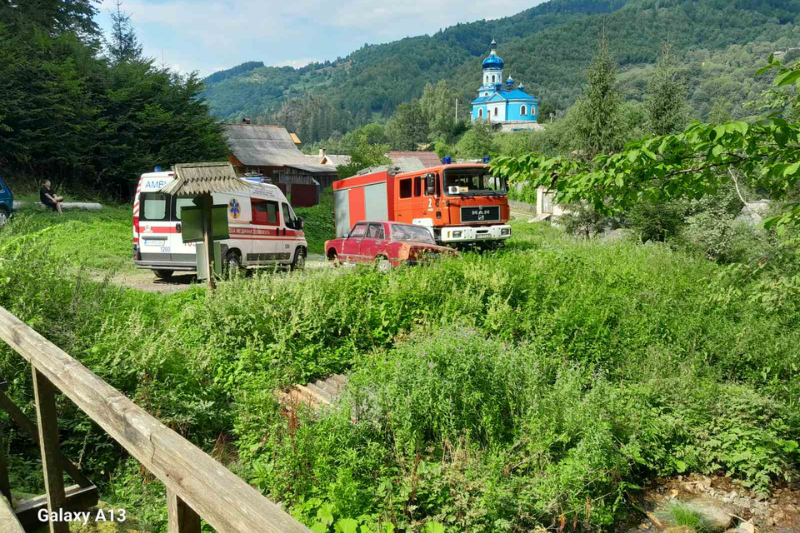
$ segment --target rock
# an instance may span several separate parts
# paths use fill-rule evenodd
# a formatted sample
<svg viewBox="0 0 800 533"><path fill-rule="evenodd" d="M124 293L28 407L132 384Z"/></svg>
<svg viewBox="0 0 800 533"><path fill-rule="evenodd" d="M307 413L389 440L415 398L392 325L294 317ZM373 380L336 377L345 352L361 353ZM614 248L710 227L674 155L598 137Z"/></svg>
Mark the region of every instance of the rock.
<svg viewBox="0 0 800 533"><path fill-rule="evenodd" d="M750 226L757 226L767 216L770 206L769 200L762 199L754 202L749 202L745 204L740 213L736 218L736 221L742 222Z"/></svg>
<svg viewBox="0 0 800 533"><path fill-rule="evenodd" d="M695 531L691 528L687 526L680 526L676 527L671 527L664 530L664 533L695 533Z"/></svg>
<svg viewBox="0 0 800 533"><path fill-rule="evenodd" d="M689 509L698 513L702 518L712 529L721 530L725 530L729 528L731 524L732 518L730 514L720 507L718 502L710 498L704 497L699 497L684 503Z"/></svg>
<svg viewBox="0 0 800 533"><path fill-rule="evenodd" d="M748 521L749 522L742 522L735 528L729 529L724 533L755 533L755 527L753 523Z"/></svg>
<svg viewBox="0 0 800 533"><path fill-rule="evenodd" d="M712 485L711 479L707 476L702 476L700 483L706 489L712 488L711 487L711 483Z"/></svg>

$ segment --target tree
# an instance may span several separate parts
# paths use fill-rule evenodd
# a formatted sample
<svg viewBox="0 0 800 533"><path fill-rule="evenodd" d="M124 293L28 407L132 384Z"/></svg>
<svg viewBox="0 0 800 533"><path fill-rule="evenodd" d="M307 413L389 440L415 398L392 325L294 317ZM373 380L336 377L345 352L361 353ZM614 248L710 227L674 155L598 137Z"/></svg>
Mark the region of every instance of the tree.
<svg viewBox="0 0 800 533"><path fill-rule="evenodd" d="M132 26L130 15L121 10L122 0L117 0L115 4L116 6L116 11L111 12L112 25L111 38L107 44L108 54L112 62L116 64L129 61L138 60L142 59L142 47L139 42L134 29Z"/></svg>
<svg viewBox="0 0 800 533"><path fill-rule="evenodd" d="M648 138L632 143L621 153L600 155L592 161L574 159L536 157L531 154L516 158L506 157L493 162L493 170L497 175L534 186L545 186L555 192L555 201L562 203L585 201L604 214L619 214L643 201L656 203L678 198L698 199L715 193L737 176L735 184L741 183L753 190L759 189L768 192L774 199L785 200L782 214L765 220L765 227L800 226L800 203L795 199L800 183L800 123L793 123L775 115L766 120L750 124L742 121L719 124L693 123L680 133ZM786 67L771 57L768 65L760 73L775 69L780 70L774 82L777 87L792 85L800 86L800 65ZM795 99L795 108L800 107L800 95Z"/></svg>
<svg viewBox="0 0 800 533"><path fill-rule="evenodd" d="M455 123L455 97L449 88L445 80L441 80L435 86L431 83L426 84L424 90L422 98L420 100L420 107L428 123L428 127L429 135L431 140L442 139L446 142L451 140Z"/></svg>
<svg viewBox="0 0 800 533"><path fill-rule="evenodd" d="M682 131L689 119L690 113L688 102L688 89L677 68L675 59L672 53L672 46L666 42L662 46L661 53L658 59L655 70L648 84L648 92L645 100L648 116L648 130L657 135L663 135Z"/></svg>
<svg viewBox="0 0 800 533"><path fill-rule="evenodd" d="M456 145L456 151L459 158L474 159L488 157L496 151L492 129L490 124L484 121L476 121Z"/></svg>
<svg viewBox="0 0 800 533"><path fill-rule="evenodd" d="M369 143L367 133L363 133L359 136L358 141L351 151L351 155L350 162L346 165L338 165L337 170L338 178L346 178L354 175L362 169L391 164L391 160L386 155L390 148L388 144L374 143Z"/></svg>
<svg viewBox="0 0 800 533"><path fill-rule="evenodd" d="M386 130L391 142L393 148L399 150L416 150L419 144L425 143L428 139L429 135L429 128L428 121L423 112L419 100L415 100L398 106L394 115L387 123Z"/></svg>
<svg viewBox="0 0 800 533"><path fill-rule="evenodd" d="M721 124L732 120L731 113L732 104L726 98L719 98L714 101L714 103L708 117L708 122L712 124Z"/></svg>
<svg viewBox="0 0 800 533"><path fill-rule="evenodd" d="M578 101L575 126L576 140L585 156L590 159L599 153L616 150L621 147L621 128L620 107L622 100L617 88L616 65L608 49L604 31L599 48L587 73L588 83L584 87L584 96Z"/></svg>

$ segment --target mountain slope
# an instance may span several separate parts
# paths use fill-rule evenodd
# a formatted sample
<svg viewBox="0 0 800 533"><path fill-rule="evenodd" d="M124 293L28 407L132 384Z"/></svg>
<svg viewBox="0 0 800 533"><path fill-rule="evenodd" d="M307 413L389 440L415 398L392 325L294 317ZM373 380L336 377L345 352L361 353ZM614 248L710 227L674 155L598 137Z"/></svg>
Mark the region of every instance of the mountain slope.
<svg viewBox="0 0 800 533"><path fill-rule="evenodd" d="M506 63L506 74L524 82L530 92L557 108L565 108L579 96L584 81L583 74L604 28L611 49L623 68L639 68L654 62L662 41L669 38L680 57L689 61L698 50L721 51L731 46L755 42L771 42L800 36L796 25L800 20L800 0L554 0L508 18L457 25L432 35L409 38L383 45L367 46L340 60L308 66L300 69L264 67L229 76L218 82L209 78L206 93L213 113L222 118L235 119L244 115L267 117L272 115L289 99L316 95L351 118L338 126L339 130L390 115L398 104L419 96L426 82L444 78L455 87L461 102L468 102L474 97L480 77L480 65L493 34L500 41L498 51ZM307 142L331 133L318 128Z"/></svg>

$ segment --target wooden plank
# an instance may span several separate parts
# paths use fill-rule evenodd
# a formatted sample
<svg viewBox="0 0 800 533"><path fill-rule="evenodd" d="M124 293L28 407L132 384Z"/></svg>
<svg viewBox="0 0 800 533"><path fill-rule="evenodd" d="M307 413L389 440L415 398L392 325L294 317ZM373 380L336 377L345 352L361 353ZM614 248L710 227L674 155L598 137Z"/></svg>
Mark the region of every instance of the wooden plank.
<svg viewBox="0 0 800 533"><path fill-rule="evenodd" d="M41 495L18 503L15 510L17 518L26 529L31 531L41 529L42 523L39 519L38 514L40 510L47 508L47 499L46 495ZM66 502L64 506L65 511L84 511L97 505L98 501L98 492L96 487L81 487L78 485L73 485L65 489L65 494Z"/></svg>
<svg viewBox="0 0 800 533"><path fill-rule="evenodd" d="M52 514L62 509L66 501L59 443L59 434L55 398L55 389L49 380L37 370L34 363L32 370L41 455L48 507ZM69 525L64 522L50 521L49 526L50 533L69 533Z"/></svg>
<svg viewBox="0 0 800 533"><path fill-rule="evenodd" d="M153 474L180 497L219 533L290 533L310 531L277 505L270 501L219 463L137 406L133 402L4 309L0 307L0 337L31 363L70 399Z"/></svg>
<svg viewBox="0 0 800 533"><path fill-rule="evenodd" d="M168 489L167 494L168 522L168 533L201 533L201 519L183 500L172 491Z"/></svg>
<svg viewBox="0 0 800 533"><path fill-rule="evenodd" d="M4 497L0 496L0 533L26 533L22 525L17 518L11 506Z"/></svg>
<svg viewBox="0 0 800 533"><path fill-rule="evenodd" d="M209 194L202 195L203 215L204 222L203 225L204 230L203 232L205 259L208 277L208 285L210 289L216 289L215 279L214 281L215 273L214 267L215 263L214 255L213 226L212 207L213 209L213 197Z"/></svg>
<svg viewBox="0 0 800 533"><path fill-rule="evenodd" d="M4 496L10 502L12 501L12 497L9 480L8 465L7 461L4 436L1 427L0 430L0 500Z"/></svg>
<svg viewBox="0 0 800 533"><path fill-rule="evenodd" d="M25 415L20 408L13 403L9 397L0 390L0 408L7 412L11 418L17 425L31 436L35 444L39 445L39 434L36 424ZM59 450L64 471L79 485L86 488L93 486L93 483L79 470L77 466L64 456L62 452Z"/></svg>

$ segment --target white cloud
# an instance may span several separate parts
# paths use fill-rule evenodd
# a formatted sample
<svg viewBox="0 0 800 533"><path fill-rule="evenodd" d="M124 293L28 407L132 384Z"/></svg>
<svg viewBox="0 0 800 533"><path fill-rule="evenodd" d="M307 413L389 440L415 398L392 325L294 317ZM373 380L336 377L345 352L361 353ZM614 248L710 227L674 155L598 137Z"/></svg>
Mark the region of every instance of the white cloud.
<svg viewBox="0 0 800 533"><path fill-rule="evenodd" d="M197 69L208 75L219 64L233 65L250 60L262 60L267 64L301 66L311 61L306 57L321 57L327 59L343 56L364 43L385 42L400 38L434 32L457 23L511 15L542 2L542 0L496 0L489 4L472 0L407 0L381 3L374 0L354 0L335 2L321 0L123 0L122 9L130 14L147 53L160 59L160 49L164 50L168 63L179 63L189 70ZM113 8L113 0L103 0L100 21L103 26L108 26L108 10Z"/></svg>

